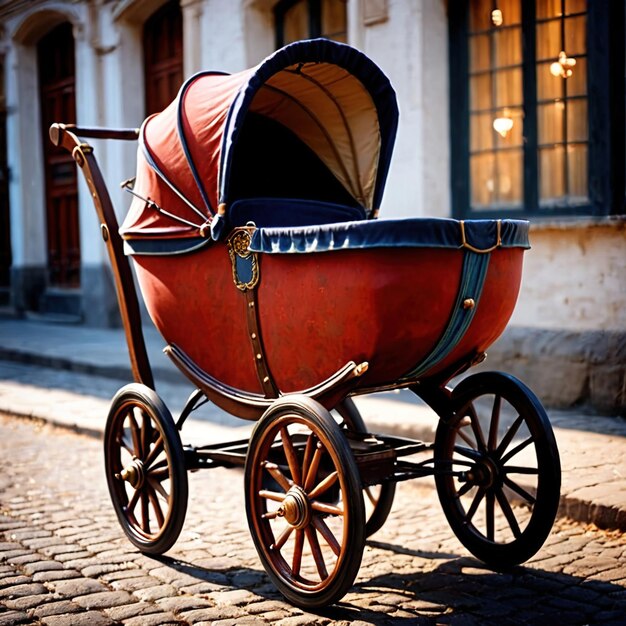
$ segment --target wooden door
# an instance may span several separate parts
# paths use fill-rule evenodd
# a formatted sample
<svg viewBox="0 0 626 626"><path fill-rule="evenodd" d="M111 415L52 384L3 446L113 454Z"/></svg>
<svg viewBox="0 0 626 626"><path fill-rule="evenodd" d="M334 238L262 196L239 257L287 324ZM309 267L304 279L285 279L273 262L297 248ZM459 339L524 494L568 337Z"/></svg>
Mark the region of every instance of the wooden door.
<svg viewBox="0 0 626 626"><path fill-rule="evenodd" d="M158 10L144 23L143 36L145 88L146 115L163 110L175 97L183 81L183 34L181 10L178 1L169 1Z"/></svg>
<svg viewBox="0 0 626 626"><path fill-rule="evenodd" d="M49 285L57 287L80 287L80 247L76 166L68 152L55 146L49 141L48 130L53 122L76 123L74 43L71 24L63 23L55 28L40 40L37 47L40 86L41 118L45 175L47 234Z"/></svg>

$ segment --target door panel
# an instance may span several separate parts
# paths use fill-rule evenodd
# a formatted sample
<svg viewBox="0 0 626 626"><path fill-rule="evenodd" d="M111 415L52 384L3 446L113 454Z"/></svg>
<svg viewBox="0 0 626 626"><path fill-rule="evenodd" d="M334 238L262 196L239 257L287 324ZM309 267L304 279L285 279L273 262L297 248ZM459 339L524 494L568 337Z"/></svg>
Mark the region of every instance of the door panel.
<svg viewBox="0 0 626 626"><path fill-rule="evenodd" d="M75 88L74 43L71 24L65 23L56 27L38 42L38 58L44 162L45 166L46 210L49 279L51 287L80 287L80 246L76 168L72 157L64 150L53 145L48 138L48 129L53 122L76 123Z"/></svg>
<svg viewBox="0 0 626 626"><path fill-rule="evenodd" d="M175 97L183 81L183 34L181 9L177 1L172 1L165 4L148 19L144 25L143 36L146 111L147 115L163 110Z"/></svg>

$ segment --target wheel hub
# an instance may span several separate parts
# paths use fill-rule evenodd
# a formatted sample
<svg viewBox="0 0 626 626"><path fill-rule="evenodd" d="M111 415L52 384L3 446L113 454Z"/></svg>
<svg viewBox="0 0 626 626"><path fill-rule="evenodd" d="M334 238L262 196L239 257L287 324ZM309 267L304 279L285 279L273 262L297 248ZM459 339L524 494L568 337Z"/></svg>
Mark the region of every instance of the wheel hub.
<svg viewBox="0 0 626 626"><path fill-rule="evenodd" d="M283 517L291 526L297 529L301 529L305 527L310 523L311 517L311 510L308 499L305 492L301 487L295 485L288 491L286 496L278 510L278 515Z"/></svg>
<svg viewBox="0 0 626 626"><path fill-rule="evenodd" d="M475 485L487 488L492 487L498 480L499 473L497 465L492 459L485 457L468 471L467 475L467 479L475 484Z"/></svg>
<svg viewBox="0 0 626 626"><path fill-rule="evenodd" d="M144 469L142 461L136 458L120 472L119 477L123 480L129 482L132 487L136 489L140 488L143 484L145 477Z"/></svg>

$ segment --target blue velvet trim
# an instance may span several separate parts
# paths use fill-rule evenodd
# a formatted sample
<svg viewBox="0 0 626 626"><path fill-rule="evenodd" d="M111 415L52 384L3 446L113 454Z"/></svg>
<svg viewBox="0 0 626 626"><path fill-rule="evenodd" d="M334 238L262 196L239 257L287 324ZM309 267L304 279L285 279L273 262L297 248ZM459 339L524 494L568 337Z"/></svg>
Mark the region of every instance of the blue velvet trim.
<svg viewBox="0 0 626 626"><path fill-rule="evenodd" d="M443 334L433 349L419 364L403 378L408 379L415 379L423 375L449 355L462 339L470 325L478 307L488 268L490 258L490 254L478 254L467 251L464 256L460 285L449 322ZM464 308L463 303L467 298L473 298L475 305L471 308Z"/></svg>
<svg viewBox="0 0 626 626"><path fill-rule="evenodd" d="M411 218L403 219L362 221L294 228L260 228L253 233L250 248L254 252L275 253L306 253L369 248L410 247L460 248L462 244L460 221L443 218ZM496 220L473 220L464 222L467 243L482 251L497 245L498 224ZM529 248L528 233L528 222L521 220L502 220L500 227L500 246Z"/></svg>

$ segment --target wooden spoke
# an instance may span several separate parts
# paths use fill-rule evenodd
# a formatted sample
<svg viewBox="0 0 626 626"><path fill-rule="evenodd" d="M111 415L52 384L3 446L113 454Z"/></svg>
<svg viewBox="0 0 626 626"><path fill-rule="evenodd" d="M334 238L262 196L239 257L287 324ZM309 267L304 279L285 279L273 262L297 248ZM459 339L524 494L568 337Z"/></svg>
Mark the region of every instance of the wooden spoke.
<svg viewBox="0 0 626 626"><path fill-rule="evenodd" d="M309 499L314 499L318 497L326 491L337 481L339 472L335 471L330 474L315 487L308 495Z"/></svg>
<svg viewBox="0 0 626 626"><path fill-rule="evenodd" d="M481 426L480 421L473 405L474 404L470 404L470 409L471 415L469 415L471 423L472 430L474 433L479 450L484 451L487 449L483 431Z"/></svg>
<svg viewBox="0 0 626 626"><path fill-rule="evenodd" d="M312 554L319 574L322 581L328 578L328 574L323 556L315 528L309 525L304 530L311 549Z"/></svg>
<svg viewBox="0 0 626 626"><path fill-rule="evenodd" d="M151 468L148 473L148 477L160 482L170 478L169 466L167 467Z"/></svg>
<svg viewBox="0 0 626 626"><path fill-rule="evenodd" d="M498 395L495 395L491 418L489 433L488 448L491 451L496 450L497 444L497 440L500 417L502 396Z"/></svg>
<svg viewBox="0 0 626 626"><path fill-rule="evenodd" d="M131 498L128 502L126 509L129 513L132 513L138 502L141 491L139 490L135 490Z"/></svg>
<svg viewBox="0 0 626 626"><path fill-rule="evenodd" d="M282 493L273 492L268 490L259 490L258 495L263 498L278 502L283 502L286 494Z"/></svg>
<svg viewBox="0 0 626 626"><path fill-rule="evenodd" d="M501 489L496 491L496 496L501 509L505 516L507 520L515 538L519 538L521 535L521 531L518 524L517 520L508 500L505 495Z"/></svg>
<svg viewBox="0 0 626 626"><path fill-rule="evenodd" d="M129 442L124 433L122 429L118 438L118 443L132 455L135 455L135 451L134 451L132 442Z"/></svg>
<svg viewBox="0 0 626 626"><path fill-rule="evenodd" d="M159 529L163 527L164 521L165 520L157 495L155 491L149 483L146 488L150 502L154 511L157 523Z"/></svg>
<svg viewBox="0 0 626 626"><path fill-rule="evenodd" d="M145 411L141 413L143 417L141 431L142 458L144 459L144 463L145 465L145 460L149 454L150 450L150 445L152 438L153 430L150 417Z"/></svg>
<svg viewBox="0 0 626 626"><path fill-rule="evenodd" d="M473 449L476 450L476 446L475 441L472 440L462 429L462 428L457 429L457 433L461 439L463 439L468 446Z"/></svg>
<svg viewBox="0 0 626 626"><path fill-rule="evenodd" d="M367 487L364 491L368 499L373 506L375 506L378 502L378 498L375 497L371 489L371 487Z"/></svg>
<svg viewBox="0 0 626 626"><path fill-rule="evenodd" d="M457 497L461 497L463 496L471 490L475 485L468 481L457 491Z"/></svg>
<svg viewBox="0 0 626 626"><path fill-rule="evenodd" d="M303 549L304 539L304 531L299 528L296 532L292 564L292 572L294 577L298 577L300 573Z"/></svg>
<svg viewBox="0 0 626 626"><path fill-rule="evenodd" d="M319 467L320 462L323 454L323 449L320 442L318 443L316 448L307 474L304 483L304 490L308 493L314 485L317 474Z"/></svg>
<svg viewBox="0 0 626 626"><path fill-rule="evenodd" d="M485 494L485 489L482 487L480 487L474 498L470 507L467 512L465 517L466 523L470 522L477 510Z"/></svg>
<svg viewBox="0 0 626 626"><path fill-rule="evenodd" d="M276 541L270 546L270 549L275 550L279 550L283 547L293 531L295 527L288 525L283 531Z"/></svg>
<svg viewBox="0 0 626 626"><path fill-rule="evenodd" d="M144 462L144 466L147 470L154 461L155 461L159 454L163 451L164 447L164 441L162 435L160 435L156 442L154 446L149 452L146 457ZM147 445L149 446L149 442Z"/></svg>
<svg viewBox="0 0 626 626"><path fill-rule="evenodd" d="M319 512L328 514L332 515L336 515L343 516L344 514L343 509L337 506L324 503L316 501L311 501L310 504L312 509Z"/></svg>
<svg viewBox="0 0 626 626"><path fill-rule="evenodd" d="M293 446L293 442L287 428L283 426L280 430L283 447L293 482L298 485L301 485L301 476L299 463Z"/></svg>
<svg viewBox="0 0 626 626"><path fill-rule="evenodd" d="M504 464L532 443L534 443L534 439L532 436L527 439L508 452L505 456L501 458L501 463Z"/></svg>
<svg viewBox="0 0 626 626"><path fill-rule="evenodd" d="M141 458L141 448L139 428L134 414L135 407L133 410L128 413L128 415L133 443L134 449L134 456Z"/></svg>
<svg viewBox="0 0 626 626"><path fill-rule="evenodd" d="M286 491L290 489L293 484L293 482L284 475L276 464L267 461L263 461L262 465L270 474L279 485Z"/></svg>
<svg viewBox="0 0 626 626"><path fill-rule="evenodd" d="M496 455L499 459L506 450L515 436L520 427L524 422L524 418L519 415L507 432L498 446L496 451Z"/></svg>
<svg viewBox="0 0 626 626"><path fill-rule="evenodd" d="M313 525L316 529L322 536L330 547L336 556L339 556L341 549L340 545L335 537L332 532L321 517L314 517L312 521Z"/></svg>
<svg viewBox="0 0 626 626"><path fill-rule="evenodd" d="M492 491L488 491L486 495L486 528L487 536L490 541L494 541L495 533L495 499L494 495Z"/></svg>
<svg viewBox="0 0 626 626"><path fill-rule="evenodd" d="M302 467L302 474L303 480L306 479L315 449L315 437L313 433L310 433L307 439L304 455Z"/></svg>
<svg viewBox="0 0 626 626"><path fill-rule="evenodd" d="M519 485L506 476L504 478L504 482L511 490L515 492L527 501L529 504L534 505L536 501L535 497Z"/></svg>
<svg viewBox="0 0 626 626"><path fill-rule="evenodd" d="M260 518L268 520L274 519L279 516L278 515L278 511L277 510L273 511L272 511L262 514Z"/></svg>
<svg viewBox="0 0 626 626"><path fill-rule="evenodd" d="M165 500L169 502L170 497L159 480L154 479L152 475L148 475L148 482L152 489L160 494Z"/></svg>
<svg viewBox="0 0 626 626"><path fill-rule="evenodd" d="M143 488L140 495L141 503L141 519L142 517L141 526L142 530L147 533L150 533L149 510L149 499L146 492Z"/></svg>
<svg viewBox="0 0 626 626"><path fill-rule="evenodd" d="M539 469L534 467L512 466L507 466L501 469L507 474L516 474L535 475L539 475Z"/></svg>
<svg viewBox="0 0 626 626"><path fill-rule="evenodd" d="M164 459L153 464L150 468L150 473L157 475L160 471L165 470L170 474L170 467L167 458Z"/></svg>

